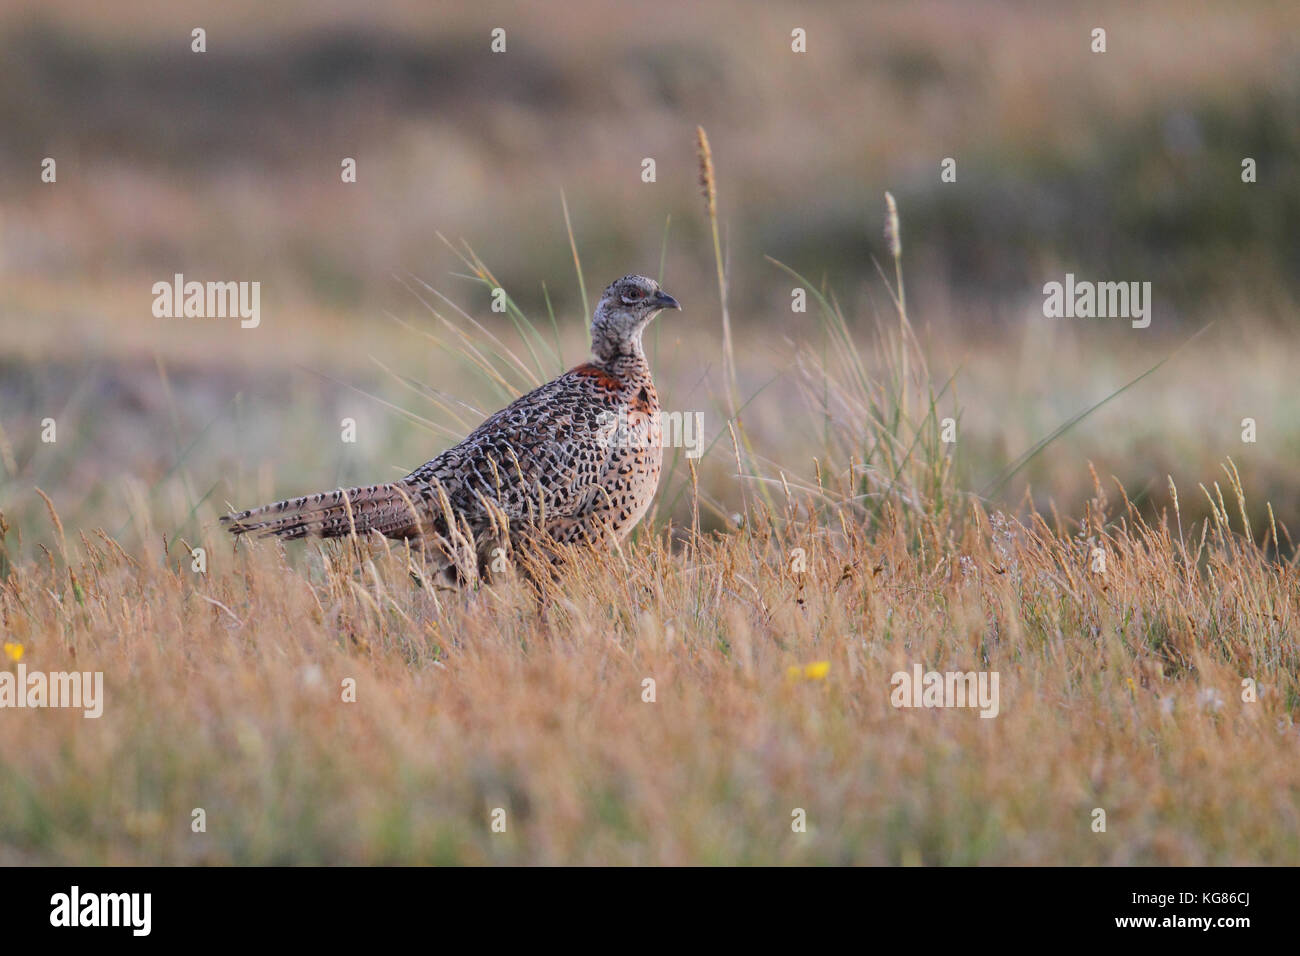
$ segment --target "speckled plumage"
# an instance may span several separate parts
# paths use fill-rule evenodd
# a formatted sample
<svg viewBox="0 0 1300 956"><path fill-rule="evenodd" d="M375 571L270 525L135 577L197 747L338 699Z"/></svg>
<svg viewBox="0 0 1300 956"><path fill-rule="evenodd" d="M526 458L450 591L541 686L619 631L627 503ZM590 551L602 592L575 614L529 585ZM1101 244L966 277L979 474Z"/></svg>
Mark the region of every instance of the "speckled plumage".
<svg viewBox="0 0 1300 956"><path fill-rule="evenodd" d="M519 398L491 416L462 441L395 482L296 498L223 517L229 531L292 539L311 535L331 537L377 532L390 538L411 540L440 569L491 568L495 549L546 539L562 543L603 542L624 537L643 517L656 492L662 461L658 398L642 345L642 331L661 309L680 307L649 278L627 275L605 289L591 323L593 358Z"/></svg>

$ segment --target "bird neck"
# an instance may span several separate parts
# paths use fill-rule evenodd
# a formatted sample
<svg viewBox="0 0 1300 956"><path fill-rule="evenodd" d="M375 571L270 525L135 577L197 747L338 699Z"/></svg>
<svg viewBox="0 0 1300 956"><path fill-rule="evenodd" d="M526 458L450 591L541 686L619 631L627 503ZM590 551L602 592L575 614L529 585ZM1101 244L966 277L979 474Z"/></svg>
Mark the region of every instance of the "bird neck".
<svg viewBox="0 0 1300 956"><path fill-rule="evenodd" d="M649 376L649 368L642 344L642 329L637 329L633 335L623 340L603 338L593 342L595 364L608 371L621 377L640 375Z"/></svg>

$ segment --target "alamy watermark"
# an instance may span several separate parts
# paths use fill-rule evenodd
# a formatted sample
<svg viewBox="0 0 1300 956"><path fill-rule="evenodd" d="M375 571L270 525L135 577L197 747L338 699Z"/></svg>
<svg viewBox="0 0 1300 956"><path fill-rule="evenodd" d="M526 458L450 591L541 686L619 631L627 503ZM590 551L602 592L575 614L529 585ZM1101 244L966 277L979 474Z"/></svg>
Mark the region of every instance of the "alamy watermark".
<svg viewBox="0 0 1300 956"><path fill-rule="evenodd" d="M103 712L103 672L56 672L28 671L25 664L17 663L16 673L0 669L0 708L80 708L85 718L99 718Z"/></svg>
<svg viewBox="0 0 1300 956"><path fill-rule="evenodd" d="M899 671L892 674L890 701L895 708L953 708L960 707L979 708L981 718L995 718L999 712L999 672L976 672L923 672L922 664L913 665L911 672Z"/></svg>
<svg viewBox="0 0 1300 956"><path fill-rule="evenodd" d="M117 927L130 928L135 937L148 936L151 931L151 892L100 893L82 892L79 886L73 884L68 893L57 893L51 896L50 925L54 927Z"/></svg>
<svg viewBox="0 0 1300 956"><path fill-rule="evenodd" d="M658 420L658 442L652 441L648 420L636 421L629 419L628 406L621 406L617 413L602 410L598 418L598 426L608 445L619 448L642 448L654 443L663 448L685 448L687 458L698 459L703 455L703 412L660 411L655 413Z"/></svg>
<svg viewBox="0 0 1300 956"><path fill-rule="evenodd" d="M1053 281L1043 285L1043 315L1048 318L1129 318L1133 328L1147 328L1151 321L1151 282L1094 282L1087 280L1076 281L1074 273L1067 273L1064 283Z"/></svg>
<svg viewBox="0 0 1300 956"><path fill-rule="evenodd" d="M260 281L210 281L205 283L197 281L185 281L183 274L176 273L172 282L160 281L153 284L151 291L155 297L152 308L153 316L160 318L179 318L183 317L214 318L239 317L241 328L257 328L260 323Z"/></svg>

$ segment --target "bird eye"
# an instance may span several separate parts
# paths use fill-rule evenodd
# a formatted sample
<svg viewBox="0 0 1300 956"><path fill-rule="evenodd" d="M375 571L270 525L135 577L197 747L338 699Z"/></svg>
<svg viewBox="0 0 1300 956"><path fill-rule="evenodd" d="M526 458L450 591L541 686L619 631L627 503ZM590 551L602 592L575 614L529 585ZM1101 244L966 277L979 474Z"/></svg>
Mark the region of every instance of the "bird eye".
<svg viewBox="0 0 1300 956"><path fill-rule="evenodd" d="M645 294L642 289L632 288L625 291L622 295L623 300L628 303L636 302L644 298Z"/></svg>

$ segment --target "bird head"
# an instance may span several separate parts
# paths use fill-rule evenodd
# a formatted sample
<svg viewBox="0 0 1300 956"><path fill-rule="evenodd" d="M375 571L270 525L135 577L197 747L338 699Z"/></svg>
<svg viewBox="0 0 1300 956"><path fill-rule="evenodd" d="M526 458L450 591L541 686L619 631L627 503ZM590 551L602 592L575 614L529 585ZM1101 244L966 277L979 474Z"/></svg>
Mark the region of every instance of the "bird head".
<svg viewBox="0 0 1300 956"><path fill-rule="evenodd" d="M642 334L646 326L662 309L681 309L677 300L663 291L655 280L641 275L628 275L615 281L605 289L596 307L591 328L593 352L599 359L607 361L624 354L635 354L640 351Z"/></svg>

